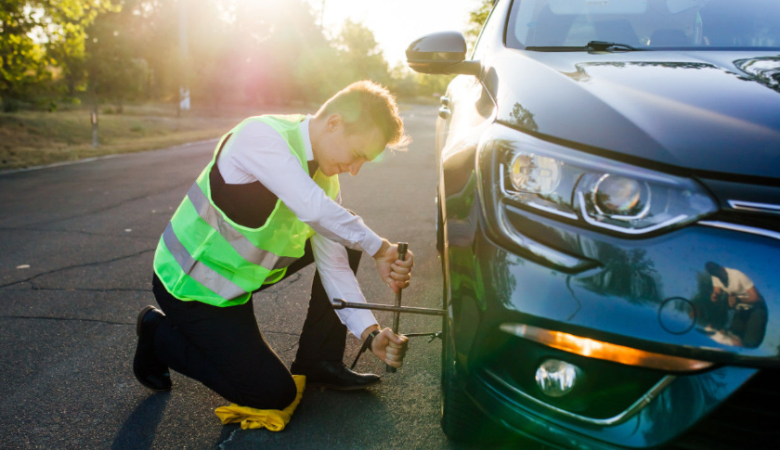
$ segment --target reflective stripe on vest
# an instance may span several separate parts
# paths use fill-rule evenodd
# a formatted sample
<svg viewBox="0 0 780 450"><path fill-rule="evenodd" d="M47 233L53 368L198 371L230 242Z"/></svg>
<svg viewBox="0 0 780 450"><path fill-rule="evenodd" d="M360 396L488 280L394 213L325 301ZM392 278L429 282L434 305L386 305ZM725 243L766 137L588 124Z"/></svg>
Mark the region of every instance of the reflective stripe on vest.
<svg viewBox="0 0 780 450"><path fill-rule="evenodd" d="M241 233L224 220L221 214L211 204L199 185L194 182L187 195L200 217L223 236L228 243L247 261L270 270L274 270L286 267L293 263L297 258L279 256L271 252L256 247Z"/></svg>
<svg viewBox="0 0 780 450"><path fill-rule="evenodd" d="M223 277L215 271L204 264L194 259L181 243L176 235L170 221L163 234L163 240L166 246L181 267L185 273L214 292L227 299L234 298L247 294L245 290Z"/></svg>

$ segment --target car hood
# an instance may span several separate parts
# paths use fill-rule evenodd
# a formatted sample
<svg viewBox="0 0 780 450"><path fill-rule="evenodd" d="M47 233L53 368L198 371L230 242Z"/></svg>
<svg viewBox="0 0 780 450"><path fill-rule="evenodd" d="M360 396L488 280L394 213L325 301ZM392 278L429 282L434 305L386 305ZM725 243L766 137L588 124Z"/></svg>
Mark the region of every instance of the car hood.
<svg viewBox="0 0 780 450"><path fill-rule="evenodd" d="M498 104L498 120L508 125L594 152L629 160L638 158L651 165L670 166L701 173L708 177L722 174L780 178L780 57L777 53L724 51L684 52L651 51L622 53L542 52L505 50L485 75L486 86L493 91ZM497 74L514 74L513 80L501 80Z"/></svg>

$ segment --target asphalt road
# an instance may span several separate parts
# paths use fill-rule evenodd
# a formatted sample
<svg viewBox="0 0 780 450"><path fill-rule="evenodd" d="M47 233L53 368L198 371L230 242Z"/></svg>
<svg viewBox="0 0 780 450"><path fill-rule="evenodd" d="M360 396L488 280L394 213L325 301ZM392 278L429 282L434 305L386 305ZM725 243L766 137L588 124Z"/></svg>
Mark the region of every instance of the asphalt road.
<svg viewBox="0 0 780 450"><path fill-rule="evenodd" d="M258 448L301 449L348 448L373 449L452 449L439 427L440 340L429 344L423 338L413 341L404 366L398 373L384 375L381 385L366 391L346 393L308 389L288 428L279 434L263 430L242 431L237 425L222 426L212 410L228 402L198 383L173 372L174 390L156 395L135 382L130 366L136 343L134 324L139 309L155 302L151 292L152 258L158 239L176 207L213 153L214 141L51 168L0 175L0 444L1 448L230 449ZM434 135L435 107L414 106L405 110L406 126L414 141L407 153L386 154L382 161L365 165L358 177L341 176L344 205L361 215L376 232L392 241L408 241L417 258L411 286L403 292L406 305L440 307L441 273L434 242L434 206L435 174ZM313 271L313 267L255 297L255 315L266 337L287 365L292 362L305 313ZM392 303L394 294L378 280L371 259L365 255L358 276L368 301ZM439 331L441 320L426 316L403 316L400 331ZM384 366L370 354L361 360L358 370L384 373ZM350 336L345 359L352 360L360 341ZM376 313L381 325L391 324L390 314Z"/></svg>

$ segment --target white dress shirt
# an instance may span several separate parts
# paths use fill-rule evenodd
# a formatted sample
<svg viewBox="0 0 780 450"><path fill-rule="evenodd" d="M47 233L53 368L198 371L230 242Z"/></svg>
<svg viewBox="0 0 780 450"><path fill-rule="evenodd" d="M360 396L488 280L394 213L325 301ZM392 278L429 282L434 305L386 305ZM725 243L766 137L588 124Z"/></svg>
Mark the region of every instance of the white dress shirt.
<svg viewBox="0 0 780 450"><path fill-rule="evenodd" d="M374 255L382 245L382 239L365 225L361 218L352 214L341 206L341 196L340 191L336 202L330 199L301 166L299 159L291 153L284 138L269 125L259 121L251 121L229 139L216 162L226 184L246 184L258 181L281 200L300 220L313 228L316 233L312 236L311 241L316 266L327 295L331 300L338 298L351 302L366 302L365 298L349 265L345 246ZM354 309L335 310L340 320L359 339L364 329L378 323L370 310ZM300 126L308 162L314 160L309 131L310 116Z"/></svg>
<svg viewBox="0 0 780 450"><path fill-rule="evenodd" d="M738 270L724 267L727 274L728 284L724 285L720 278L713 276L712 279L713 286L724 290L726 293L735 295L738 299L745 299L748 295L748 291L754 287L754 282L742 272Z"/></svg>

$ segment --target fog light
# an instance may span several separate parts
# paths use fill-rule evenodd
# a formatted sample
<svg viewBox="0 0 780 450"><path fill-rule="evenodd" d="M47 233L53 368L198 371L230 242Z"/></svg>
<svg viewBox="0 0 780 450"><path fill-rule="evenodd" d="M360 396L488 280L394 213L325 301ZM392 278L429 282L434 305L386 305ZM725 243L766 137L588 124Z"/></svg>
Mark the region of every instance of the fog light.
<svg viewBox="0 0 780 450"><path fill-rule="evenodd" d="M538 386L543 393L551 397L561 397L569 393L575 388L582 376L582 371L578 367L560 360L550 359L542 363L536 372L535 379Z"/></svg>

